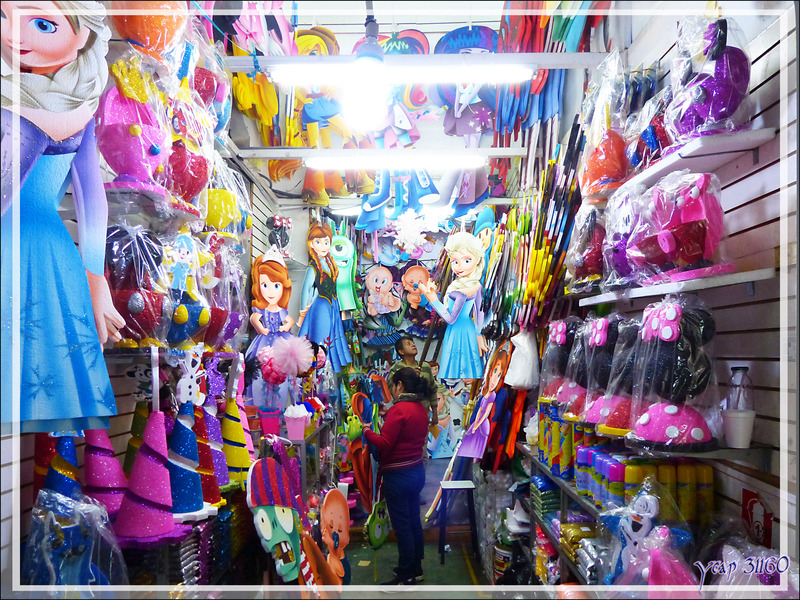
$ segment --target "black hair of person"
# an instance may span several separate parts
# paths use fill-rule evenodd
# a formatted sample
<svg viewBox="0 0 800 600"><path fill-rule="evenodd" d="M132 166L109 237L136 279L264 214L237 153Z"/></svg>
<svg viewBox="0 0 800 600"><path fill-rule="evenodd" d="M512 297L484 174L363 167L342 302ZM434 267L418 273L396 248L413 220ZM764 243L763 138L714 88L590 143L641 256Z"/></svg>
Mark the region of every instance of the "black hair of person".
<svg viewBox="0 0 800 600"><path fill-rule="evenodd" d="M409 367L405 367L398 370L392 377L391 383L396 386L399 382L403 384L404 393L409 393L417 395L422 399L429 398L435 390L435 386L425 378L419 375L414 368Z"/></svg>
<svg viewBox="0 0 800 600"><path fill-rule="evenodd" d="M413 337L409 335L404 335L399 339L395 342L394 347L399 356L400 355L402 350L403 344L404 341L407 340L414 341Z"/></svg>

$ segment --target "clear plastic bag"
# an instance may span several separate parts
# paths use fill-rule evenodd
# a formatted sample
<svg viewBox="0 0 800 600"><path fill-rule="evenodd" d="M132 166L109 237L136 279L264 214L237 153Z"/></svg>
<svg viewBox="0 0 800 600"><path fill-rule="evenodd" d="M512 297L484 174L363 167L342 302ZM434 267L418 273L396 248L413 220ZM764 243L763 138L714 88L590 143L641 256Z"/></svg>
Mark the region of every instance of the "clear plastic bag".
<svg viewBox="0 0 800 600"><path fill-rule="evenodd" d="M672 139L666 127L664 120L667 107L672 99L672 86L667 86L654 97L647 101L645 105L635 118L630 120L625 132L624 137L627 146L626 154L635 172L640 172L656 162L663 156L663 151L672 144Z"/></svg>
<svg viewBox="0 0 800 600"><path fill-rule="evenodd" d="M194 339L202 340L210 320L210 303L208 297L208 288L202 287L204 267L214 260L213 254L209 252L203 243L186 230L174 236L164 238L165 256L165 266L169 282L169 292L174 306L167 338L168 343L181 349L195 345Z"/></svg>
<svg viewBox="0 0 800 600"><path fill-rule="evenodd" d="M533 389L539 384L539 371L538 350L535 336L533 332L523 330L510 339L514 347L505 377L505 384L517 389Z"/></svg>
<svg viewBox="0 0 800 600"><path fill-rule="evenodd" d="M626 445L647 452L701 452L717 449L721 428L718 394L712 363L711 342L715 334L715 322L712 314L695 299L684 295L677 296L669 295L663 301L651 304L645 309L640 330L641 343L637 351L631 413L632 430L626 435Z"/></svg>
<svg viewBox="0 0 800 600"><path fill-rule="evenodd" d="M642 285L652 285L724 274L735 271L735 266L727 261L723 225L723 211L720 203L721 187L716 175L691 173L689 169L669 174L646 192L638 201L639 218L627 242L626 250L629 263L637 269L637 280Z"/></svg>
<svg viewBox="0 0 800 600"><path fill-rule="evenodd" d="M601 290L605 292L635 286L637 276L635 266L630 262L627 252L628 243L632 233L638 225L640 214L638 209L640 196L646 191L644 186L627 184L616 191L608 201L605 224L606 234L602 245L603 261L603 279L600 284Z"/></svg>
<svg viewBox="0 0 800 600"><path fill-rule="evenodd" d="M667 109L665 121L670 134L676 145L682 145L691 139L699 136L734 131L743 127L752 116L752 106L749 100L750 60L744 50L744 37L735 22L731 18L711 19L700 17L688 17L680 22L677 46L677 53L672 65L671 74L674 96Z"/></svg>
<svg viewBox="0 0 800 600"><path fill-rule="evenodd" d="M549 335L542 360L540 383L540 400L555 400L558 389L564 382L564 378L576 331L582 324L582 320L574 315L563 320L550 322L549 327Z"/></svg>
<svg viewBox="0 0 800 600"><path fill-rule="evenodd" d="M234 351L230 344L236 336L243 337L242 326L249 317L244 296L241 292L244 280L244 272L240 264L241 253L231 246L225 245L222 236L210 236L209 241L209 249L214 256L213 262L206 263L212 272L211 278L206 277L202 279L209 282L201 285L208 286L208 295L211 301L209 323L204 335L206 351L219 351L229 352Z"/></svg>
<svg viewBox="0 0 800 600"><path fill-rule="evenodd" d="M579 178L583 198L590 200L600 200L606 198L626 180L630 170L630 165L625 154L625 143L621 134L627 117L625 110L626 104L626 89L622 59L615 48L597 69L603 74L593 106L591 123L586 126L586 143Z"/></svg>
<svg viewBox="0 0 800 600"><path fill-rule="evenodd" d="M125 586L129 584L126 566L115 536L109 525L107 510L98 502L86 496L72 498L48 489L42 489L32 510L32 523L23 552L20 572L22 585L72 586L77 585L118 585Z"/></svg>
<svg viewBox="0 0 800 600"><path fill-rule="evenodd" d="M556 398L560 418L575 422L583 411L587 394L588 378L587 357L590 328L590 321L588 320L580 325L576 332L565 371L563 384L557 391Z"/></svg>
<svg viewBox="0 0 800 600"><path fill-rule="evenodd" d="M140 207L155 212L166 212L169 206L169 194L164 186L166 178L166 169L172 143L163 97L154 83L155 65L149 58L137 52L129 51L110 66L113 84L102 94L96 118L96 129L98 150L117 177L105 185L109 199L112 203L119 197L133 196Z"/></svg>
<svg viewBox="0 0 800 600"><path fill-rule="evenodd" d="M620 327L624 327L629 321L617 313L613 313L607 317L593 318L587 319L586 324L588 328L587 357L588 383L586 400L583 411L579 414L579 420L588 423L597 423L600 419L604 403L604 398L612 371L613 360Z"/></svg>
<svg viewBox="0 0 800 600"><path fill-rule="evenodd" d="M604 534L610 536L608 557L600 566L599 578L604 585L694 585L696 592L699 585L692 568L687 562L687 558L692 556L693 538L690 528L681 515L668 490L652 477L647 476L631 501L627 506L614 508L600 514L599 519L605 525Z"/></svg>
<svg viewBox="0 0 800 600"><path fill-rule="evenodd" d="M565 263L569 279L566 286L569 293L585 293L597 290L603 274L603 244L606 236L605 221L606 210L601 205L583 204L579 209L576 215L569 247L565 259Z"/></svg>
<svg viewBox="0 0 800 600"><path fill-rule="evenodd" d="M593 411L591 417L587 414L586 421L592 423L596 415L598 421L594 421L597 431L603 435L624 436L630 429L630 416L633 381L637 352L640 341L639 333L640 323L637 319L618 323L617 340L614 348L612 363L605 395L597 402L602 402L598 416Z"/></svg>
<svg viewBox="0 0 800 600"><path fill-rule="evenodd" d="M127 324L120 332L123 339L116 346L129 347L165 346L170 322L174 308L168 285L168 273L164 259L164 246L162 241L154 232L139 225L132 225L122 221L109 227L107 231L105 259L105 276L108 282L113 304Z"/></svg>

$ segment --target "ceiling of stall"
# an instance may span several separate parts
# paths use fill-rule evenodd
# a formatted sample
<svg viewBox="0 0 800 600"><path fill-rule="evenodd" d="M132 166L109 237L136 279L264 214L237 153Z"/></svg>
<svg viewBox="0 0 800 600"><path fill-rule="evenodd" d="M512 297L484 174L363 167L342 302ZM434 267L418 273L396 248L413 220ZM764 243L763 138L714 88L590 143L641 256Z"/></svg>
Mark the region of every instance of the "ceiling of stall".
<svg viewBox="0 0 800 600"><path fill-rule="evenodd" d="M504 1L486 1L442 2L418 1L373 1L374 13L380 29L380 34L389 35L394 30L413 28L426 33L432 49L443 34L461 25L486 25L496 30L499 26ZM297 0L298 28L303 29L316 25L327 27L336 35L342 53L351 53L354 43L364 35L364 22L366 18L366 2L349 0L336 2ZM289 16L292 6L288 2L284 4L284 14Z"/></svg>

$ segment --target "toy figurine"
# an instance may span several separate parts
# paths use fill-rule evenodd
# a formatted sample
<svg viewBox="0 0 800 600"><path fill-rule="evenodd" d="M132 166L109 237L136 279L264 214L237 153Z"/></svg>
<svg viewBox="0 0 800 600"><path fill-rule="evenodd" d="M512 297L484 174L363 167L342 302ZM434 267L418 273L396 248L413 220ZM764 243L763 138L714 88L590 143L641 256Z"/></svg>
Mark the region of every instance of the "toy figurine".
<svg viewBox="0 0 800 600"><path fill-rule="evenodd" d="M681 24L681 39L678 45L679 51L673 68L678 67L676 74L680 79L680 85L667 109L665 121L668 129L676 141L683 142L696 136L733 130L747 120L747 110L739 111L747 94L750 81L750 62L746 54L739 48L733 45L727 19L719 19L706 25L705 30L692 19ZM702 30L704 45L702 63L696 70L688 48L696 42Z"/></svg>
<svg viewBox="0 0 800 600"><path fill-rule="evenodd" d="M502 349L495 354L482 391L482 396L475 417L472 422L465 430L461 445L457 452L458 456L478 459L482 458L494 425L496 424L495 413L496 408L500 407L498 412L501 412L505 404L507 394L503 381L509 362L509 353Z"/></svg>
<svg viewBox="0 0 800 600"><path fill-rule="evenodd" d="M462 136L467 150L479 147L481 135L494 131L493 110L489 107L495 104L495 92L485 85L479 85L472 83L460 83L456 87L438 92L447 108L443 122L445 134L452 136ZM450 205L453 189L457 189L457 196L455 217L463 216L471 208L479 204L488 197L490 190L486 169L482 166L477 168L457 170L449 172L441 179L439 202L446 205ZM437 54L461 54L494 52L497 47L497 33L488 27L482 26L457 28L444 35L437 44L434 51Z"/></svg>
<svg viewBox="0 0 800 600"><path fill-rule="evenodd" d="M381 314L385 314L395 312L400 309L401 301L396 291L396 286L391 272L385 267L379 265L372 268L365 276L365 284L369 293L367 300L367 312L373 317Z"/></svg>
<svg viewBox="0 0 800 600"><path fill-rule="evenodd" d="M2 382L2 423L12 421L12 406L18 406L22 432L108 428L108 417L116 414L116 405L101 347L109 339L120 340L119 331L126 323L114 307L104 272L107 208L96 147L94 115L107 80L106 54L111 32L104 23L104 6L97 2L34 2L34 13L19 17L15 12L24 6L30 13L31 2L4 2L0 37L3 59L10 65L19 64L20 72L3 75L2 104L2 327ZM80 248L79 252L56 209L71 182L76 210ZM12 364L15 352L19 352L20 367L19 400L12 389ZM20 190L12 189L12 163L19 165ZM12 244L19 243L19 269L12 262ZM16 321L23 344L11 346ZM20 149L15 148L12 132L19 131ZM20 19L21 32L12 31L13 20ZM19 103L15 103L11 90L19 90ZM18 217L19 230L11 224ZM12 305L20 310L17 320ZM78 14L63 14L67 9Z"/></svg>
<svg viewBox="0 0 800 600"><path fill-rule="evenodd" d="M351 362L351 356L346 341L341 317L336 285L338 274L338 268L330 252L333 234L330 225L315 222L309 229L307 240L310 263L307 270L302 292L301 303L305 308L301 310L298 324L300 328L299 335L305 336L313 343L327 348L328 357L336 373L340 373L343 367Z"/></svg>
<svg viewBox="0 0 800 600"><path fill-rule="evenodd" d="M481 294L480 278L483 271L484 249L479 239L471 234L463 232L458 232L450 236L445 246L455 278L446 291L447 307L437 298L435 282L418 284L418 288L448 325L444 335L441 357L440 377L447 379L465 378L470 379L479 379L483 373L482 357L488 350L484 337L478 333L483 325L483 314L480 306Z"/></svg>
<svg viewBox="0 0 800 600"><path fill-rule="evenodd" d="M272 246L266 254L260 256L254 261L251 272L253 300L250 321L257 333L246 352L245 358L249 359L265 346L271 346L278 337L288 337L294 322L287 309L292 289L292 285L285 262L276 247Z"/></svg>

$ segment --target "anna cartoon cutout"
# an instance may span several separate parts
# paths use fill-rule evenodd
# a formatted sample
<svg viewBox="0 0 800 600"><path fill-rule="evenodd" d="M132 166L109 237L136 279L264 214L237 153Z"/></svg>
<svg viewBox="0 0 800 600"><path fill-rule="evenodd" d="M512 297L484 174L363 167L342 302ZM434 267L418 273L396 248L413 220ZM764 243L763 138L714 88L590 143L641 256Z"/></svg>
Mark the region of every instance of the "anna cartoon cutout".
<svg viewBox="0 0 800 600"><path fill-rule="evenodd" d="M331 245L333 237L332 229L328 224L317 222L310 226L307 238L309 257L309 264L302 289L301 304L305 308L301 310L298 322L300 328L299 335L304 336L311 342L326 349L328 357L336 373L340 373L345 365L349 364L352 360L345 336L337 290L338 267L331 253Z"/></svg>
<svg viewBox="0 0 800 600"><path fill-rule="evenodd" d="M504 410L507 394L504 384L504 379L510 359L510 348L507 343L499 346L491 360L487 369L476 410L469 426L465 428L461 445L457 453L458 456L479 459L483 457L490 437L497 424L496 415L500 415Z"/></svg>

